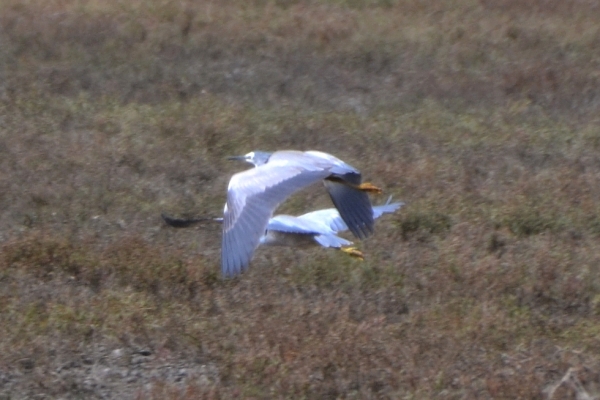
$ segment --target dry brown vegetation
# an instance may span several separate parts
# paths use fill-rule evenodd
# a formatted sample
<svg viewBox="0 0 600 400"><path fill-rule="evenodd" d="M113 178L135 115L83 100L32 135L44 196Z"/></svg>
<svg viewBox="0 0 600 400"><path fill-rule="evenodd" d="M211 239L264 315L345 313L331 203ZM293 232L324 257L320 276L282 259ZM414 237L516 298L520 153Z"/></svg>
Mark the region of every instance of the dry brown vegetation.
<svg viewBox="0 0 600 400"><path fill-rule="evenodd" d="M590 399L600 397L600 9L594 0L487 1L382 0L128 1L73 0L37 1L4 0L0 10L0 399L44 398L185 399L208 398L422 398ZM359 245L368 257L363 263L328 250L259 249L248 273L230 282L219 279L219 226L174 230L163 225L159 214L219 215L230 175L246 167L226 162L226 155L287 148L327 150L361 169L367 179L408 204L398 214L381 218L374 237ZM294 196L282 209L295 213L331 205L319 187Z"/></svg>

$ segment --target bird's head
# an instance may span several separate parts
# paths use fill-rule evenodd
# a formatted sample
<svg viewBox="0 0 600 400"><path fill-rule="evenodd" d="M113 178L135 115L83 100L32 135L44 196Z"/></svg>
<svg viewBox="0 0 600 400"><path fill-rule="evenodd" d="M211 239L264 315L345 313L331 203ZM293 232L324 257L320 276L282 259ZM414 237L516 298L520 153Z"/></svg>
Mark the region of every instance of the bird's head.
<svg viewBox="0 0 600 400"><path fill-rule="evenodd" d="M263 165L267 163L272 153L265 152L261 151L254 151L242 156L234 156L227 158L230 160L238 160L247 162L252 164L256 167Z"/></svg>

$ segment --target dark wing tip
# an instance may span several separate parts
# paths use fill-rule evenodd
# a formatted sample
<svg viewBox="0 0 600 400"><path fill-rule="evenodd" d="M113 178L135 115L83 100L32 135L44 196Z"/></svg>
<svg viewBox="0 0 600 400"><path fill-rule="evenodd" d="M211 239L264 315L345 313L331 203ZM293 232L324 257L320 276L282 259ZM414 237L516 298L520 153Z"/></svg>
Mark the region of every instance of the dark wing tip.
<svg viewBox="0 0 600 400"><path fill-rule="evenodd" d="M362 240L373 234L374 230L374 221L372 207L370 200L366 192L339 181L333 180L326 180L325 183L333 203L339 211L340 215L354 236Z"/></svg>

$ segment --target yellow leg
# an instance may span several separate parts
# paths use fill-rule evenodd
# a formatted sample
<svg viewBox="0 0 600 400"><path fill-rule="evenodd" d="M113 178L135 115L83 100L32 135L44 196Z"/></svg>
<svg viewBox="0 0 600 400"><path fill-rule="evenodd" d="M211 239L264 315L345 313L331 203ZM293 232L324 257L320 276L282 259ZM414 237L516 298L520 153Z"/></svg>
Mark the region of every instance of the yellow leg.
<svg viewBox="0 0 600 400"><path fill-rule="evenodd" d="M364 260L364 256L362 252L358 250L354 247L341 247L340 250L353 257L357 258L361 260Z"/></svg>
<svg viewBox="0 0 600 400"><path fill-rule="evenodd" d="M377 193L375 194L380 194L382 193L382 189L373 185L374 184L368 183L363 183L358 186L358 188L361 190L368 192Z"/></svg>

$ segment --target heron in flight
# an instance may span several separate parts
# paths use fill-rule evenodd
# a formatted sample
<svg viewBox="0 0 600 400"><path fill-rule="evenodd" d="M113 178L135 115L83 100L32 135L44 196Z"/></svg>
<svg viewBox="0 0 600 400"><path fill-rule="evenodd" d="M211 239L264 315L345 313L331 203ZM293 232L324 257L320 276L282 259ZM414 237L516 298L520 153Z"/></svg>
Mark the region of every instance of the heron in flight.
<svg viewBox="0 0 600 400"><path fill-rule="evenodd" d="M277 215L269 219L265 233L259 238L259 245L268 246L291 246L295 247L319 245L328 248L336 248L352 256L362 259L364 255L352 246L353 242L338 236L339 233L348 230L348 227L341 217L337 209L331 208L310 212L299 216L283 215ZM167 224L174 227L187 227L202 221L213 221L222 222L223 218L176 219L163 214L162 217ZM385 204L372 207L373 218L376 219L387 213L393 213L402 207L405 203L401 202L391 203L391 195Z"/></svg>
<svg viewBox="0 0 600 400"><path fill-rule="evenodd" d="M353 256L363 259L363 254L352 246L353 242L338 236L338 233L348 230L348 226L341 217L337 209L331 208L310 212L299 216L283 215L276 215L269 220L265 234L259 240L260 245L275 246L288 246L319 245L326 247L337 248ZM401 202L391 203L391 195L385 204L372 207L373 220L387 213L393 213L405 204Z"/></svg>
<svg viewBox="0 0 600 400"><path fill-rule="evenodd" d="M297 191L319 181L323 181L333 203L338 211L341 218L353 235L360 239L364 239L372 234L374 223L372 207L368 196L369 192L382 193L380 189L369 183L362 183L361 173L355 168L330 154L317 151L277 151L273 153L254 151L242 156L231 157L230 159L241 160L252 164L256 167L236 174L229 181L226 204L224 208L221 263L223 277L233 277L247 269L254 252L264 234L275 209L287 198Z"/></svg>

